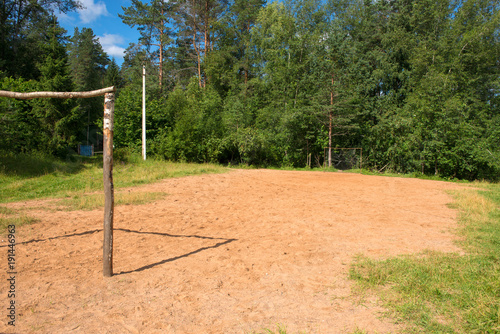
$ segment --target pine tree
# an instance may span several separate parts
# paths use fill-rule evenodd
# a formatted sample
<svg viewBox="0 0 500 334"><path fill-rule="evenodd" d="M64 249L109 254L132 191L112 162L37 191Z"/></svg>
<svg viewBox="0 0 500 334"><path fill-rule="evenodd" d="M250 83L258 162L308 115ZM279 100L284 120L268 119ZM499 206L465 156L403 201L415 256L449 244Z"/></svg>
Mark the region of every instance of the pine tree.
<svg viewBox="0 0 500 334"><path fill-rule="evenodd" d="M210 78L205 74L204 63L209 54L213 51L216 40L215 32L212 28L223 15L227 9L228 0L183 0L178 2L179 4L176 17L176 23L178 32L178 36L192 60L195 61L199 87L205 87Z"/></svg>
<svg viewBox="0 0 500 334"><path fill-rule="evenodd" d="M265 0L235 0L226 13L214 27L214 32L218 37L217 48L213 50L207 60L206 70L213 79L214 83L227 90L231 89L238 91L247 87L249 81L253 76L253 65L251 57L251 30L255 24L260 10L264 7ZM242 83L242 87L238 87Z"/></svg>
<svg viewBox="0 0 500 334"><path fill-rule="evenodd" d="M136 27L141 34L140 43L151 55L158 67L158 83L161 92L164 83L164 64L168 47L172 42L173 31L170 27L173 8L175 7L175 1L154 0L148 3L141 2L140 0L132 0L132 5L123 9L124 13L119 15L124 23L132 27Z"/></svg>
<svg viewBox="0 0 500 334"><path fill-rule="evenodd" d="M75 89L78 91L89 91L102 88L104 84L105 69L109 62L108 58L98 40L90 28L83 28L81 31L76 28L68 46L69 54L69 62ZM85 141L85 143L89 144L98 137L96 121L102 117L102 98L99 97L84 99L78 99L78 104L80 108L80 114L86 125L86 130L82 129L80 135L80 139Z"/></svg>
<svg viewBox="0 0 500 334"><path fill-rule="evenodd" d="M120 72L120 68L117 64L115 59L113 58L112 58L106 70L104 78L104 86L108 87L113 86L117 89L119 89L123 87L123 79L121 76Z"/></svg>
<svg viewBox="0 0 500 334"><path fill-rule="evenodd" d="M37 27L40 27L39 23L44 21L55 11L66 13L79 7L79 2L74 0L50 0L42 1L20 0L2 0L0 3L0 72L5 72L8 76L19 77L23 77L29 79L36 79L39 73L36 70L35 64L38 60L40 53L37 49L38 44L37 40L30 37Z"/></svg>
<svg viewBox="0 0 500 334"><path fill-rule="evenodd" d="M32 115L37 118L39 126L38 132L40 137L41 149L51 154L63 155L67 153L67 148L75 144L78 128L81 123L78 113L78 109L74 100L70 99L39 99L33 101ZM44 25L45 31L39 36L38 43L44 57L37 65L40 75L40 79L38 83L38 90L43 91L72 91L72 80L69 74L68 60L65 45L67 40L65 35L66 31L60 27L55 16L52 16Z"/></svg>

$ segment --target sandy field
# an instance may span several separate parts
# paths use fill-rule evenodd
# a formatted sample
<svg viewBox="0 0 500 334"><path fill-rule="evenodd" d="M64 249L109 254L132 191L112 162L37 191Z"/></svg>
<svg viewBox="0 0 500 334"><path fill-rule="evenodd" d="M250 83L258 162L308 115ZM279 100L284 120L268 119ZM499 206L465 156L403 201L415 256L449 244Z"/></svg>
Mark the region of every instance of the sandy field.
<svg viewBox="0 0 500 334"><path fill-rule="evenodd" d="M348 279L349 267L355 256L361 254L375 258L420 252L426 249L447 252L460 251L453 243L458 213L446 205L452 201L446 191L458 186L443 182L341 173L258 170L231 170L226 173L169 179L154 184L126 190L141 192L151 191L168 193L164 199L142 205L124 205L115 207L114 232L114 276L106 279L102 274L103 210L85 211L55 210L51 201L34 201L4 205L10 208L22 207L40 222L16 228L16 327L8 326L7 238L0 239L0 303L2 311L0 333L261 333L267 328L276 331L279 323L290 333L350 333L357 328L372 333L391 333L400 329L389 319L381 317L382 308L373 296L361 303L352 290L354 283Z"/></svg>

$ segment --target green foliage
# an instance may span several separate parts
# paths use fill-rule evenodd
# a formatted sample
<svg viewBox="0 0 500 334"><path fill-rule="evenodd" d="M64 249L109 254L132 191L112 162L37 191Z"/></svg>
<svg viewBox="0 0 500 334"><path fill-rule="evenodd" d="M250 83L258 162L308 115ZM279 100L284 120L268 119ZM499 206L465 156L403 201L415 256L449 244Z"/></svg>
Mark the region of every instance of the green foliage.
<svg viewBox="0 0 500 334"><path fill-rule="evenodd" d="M0 72L4 72L8 77L31 79L37 79L39 73L36 68L36 64L44 57L43 51L40 47L39 38L39 34L43 34L47 27L47 23L53 18L52 12L58 11L62 13L66 13L77 8L80 5L75 0L50 0L41 2L33 1L3 0L0 6Z"/></svg>
<svg viewBox="0 0 500 334"><path fill-rule="evenodd" d="M46 153L58 156L64 156L68 153L68 147L76 146L76 134L81 124L80 114L77 106L74 100L68 99L38 99L32 101L32 114L38 121L39 126L38 131L39 135L38 139L42 145L41 150ZM72 91L72 81L69 74L68 61L64 44L65 40L64 35L66 31L59 27L54 16L53 21L47 28L45 33L41 35L40 48L46 57L37 65L40 75L36 91Z"/></svg>
<svg viewBox="0 0 500 334"><path fill-rule="evenodd" d="M68 147L73 146L76 140L75 132L78 130L79 116L75 101L58 99L40 99L22 102L2 98L2 117L0 123L0 133L4 135L0 141L0 148L8 149L14 152L29 152L36 151L59 156L65 156L68 152ZM38 81L27 81L21 79L4 78L0 83L0 89L14 91L26 92L31 91L64 91L71 90L72 84L67 65L67 57L64 45L64 30L60 28L55 17L50 17L45 30L39 33L39 49L43 52L44 58L40 58L36 67L40 75Z"/></svg>
<svg viewBox="0 0 500 334"><path fill-rule="evenodd" d="M155 137L152 147L154 154L175 161L188 161L203 162L216 161L220 150L220 141L217 139L221 137L223 130L220 126L221 118L222 101L215 90L210 88L201 90L196 81L192 80L186 91L177 89L172 92L163 109L164 115L170 115L170 119L175 121L175 126L171 131L167 131L169 124Z"/></svg>
<svg viewBox="0 0 500 334"><path fill-rule="evenodd" d="M115 99L115 118L113 142L116 148L127 147L134 147L140 150L142 137L142 92L129 86L120 91L120 95Z"/></svg>
<svg viewBox="0 0 500 334"><path fill-rule="evenodd" d="M74 33L68 45L69 59L69 64L75 91L90 91L102 88L105 78L106 70L109 60L93 31L89 28L75 29ZM97 140L102 117L103 113L103 96L83 99L77 99L79 122L78 130L73 131L79 142L87 145L92 144L97 144ZM109 72L113 71L112 64Z"/></svg>
<svg viewBox="0 0 500 334"><path fill-rule="evenodd" d="M179 161L237 163L263 166L304 167L310 154L315 165L325 163L325 147L363 147L363 163L366 168L398 173L416 173L447 178L498 180L500 173L500 66L500 10L495 0L438 1L290 0L267 3L263 0L164 1L143 2L133 0L120 16L124 22L140 31L142 38L127 49L121 69L107 58L91 29L77 29L68 44L57 22L43 7L29 7L33 15L20 16L14 12L0 15L0 29L5 33L0 39L0 69L2 87L21 91L74 89L90 90L110 85L118 87L116 105L115 147L137 150L141 147L141 107L142 67L146 68L147 148L152 156ZM0 101L0 147L15 152L41 151L61 156L76 149L76 142L93 143L99 151L102 98L76 101ZM58 1L57 5L70 10L76 5L71 1ZM19 32L8 20L22 18ZM65 67L67 57L71 71Z"/></svg>
<svg viewBox="0 0 500 334"><path fill-rule="evenodd" d="M31 113L32 108L30 102L26 101L3 98L0 98L0 149L9 150L13 152L32 152L30 151L41 149L39 141L37 140L38 134L38 121ZM0 83L0 90L29 92L36 90L36 82L32 81L26 81L21 79L4 78Z"/></svg>
<svg viewBox="0 0 500 334"><path fill-rule="evenodd" d="M122 7L124 11L123 14L118 14L124 23L132 27L137 27L141 35L139 42L145 49L149 55L150 61L158 63L158 69L159 75L158 80L159 87L160 92L165 81L164 78L164 55L167 50L167 46L172 42L171 37L170 25L169 24L172 19L172 14L174 2L154 0L149 2L143 2L136 0L132 0L130 7ZM152 48L157 48L155 52L151 52Z"/></svg>
<svg viewBox="0 0 500 334"><path fill-rule="evenodd" d="M113 58L106 69L105 75L104 78L104 86L109 87L114 86L117 90L123 87L124 83L124 81L120 73L120 68L117 64L115 59Z"/></svg>

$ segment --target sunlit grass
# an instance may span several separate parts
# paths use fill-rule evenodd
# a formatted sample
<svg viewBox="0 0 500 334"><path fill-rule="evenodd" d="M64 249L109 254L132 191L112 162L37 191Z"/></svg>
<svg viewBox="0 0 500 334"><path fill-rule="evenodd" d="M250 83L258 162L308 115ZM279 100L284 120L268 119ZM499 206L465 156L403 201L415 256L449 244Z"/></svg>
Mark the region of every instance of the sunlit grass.
<svg viewBox="0 0 500 334"><path fill-rule="evenodd" d="M38 199L56 199L54 208L70 210L93 210L104 206L102 157L85 158L79 157L71 157L63 161L44 156L20 154L16 155L0 151L0 203L6 203ZM139 157L130 157L127 163L115 162L113 174L113 183L115 191L115 206L124 205L137 205L149 203L164 198L167 194L159 192L120 191L120 189L153 183L166 178L179 177L209 173L219 173L226 172L227 168L213 164L176 163L153 159L143 160ZM18 226L33 223L36 219L26 214L26 210L13 210L0 205L0 234L4 231L5 227L11 224Z"/></svg>
<svg viewBox="0 0 500 334"><path fill-rule="evenodd" d="M278 324L276 330L265 328L259 331L253 331L249 334L291 334L288 330L287 332L286 326L281 324ZM346 332L346 334L367 334L368 332L358 328L357 327L354 331L350 332ZM300 331L295 333L299 334L308 334L311 332L303 331ZM331 329L335 332L336 332L336 329Z"/></svg>
<svg viewBox="0 0 500 334"><path fill-rule="evenodd" d="M429 251L421 254L401 256L383 261L377 261L361 256L354 261L350 273L351 278L356 280L359 288L377 293L386 307L392 312L392 316L398 321L407 325L403 332L424 333L500 333L500 186L496 184L477 184L485 190L465 189L454 192L454 207L458 209L461 228L460 233L462 237L459 243L467 251L466 255L442 253Z"/></svg>
<svg viewBox="0 0 500 334"><path fill-rule="evenodd" d="M281 325L278 325L276 331L269 329L263 329L263 331L258 333L259 334L287 334L287 332L285 326Z"/></svg>
<svg viewBox="0 0 500 334"><path fill-rule="evenodd" d="M53 160L53 166L49 165L51 161L46 159L41 167L45 171L37 172L35 167L30 165L38 163L39 159L30 162L28 158L21 155L21 157L5 156L3 161L0 161L0 203L4 203L34 199L72 197L76 194L96 192L103 190L103 180L102 161L96 158L82 161L63 161ZM213 164L175 163L161 160L151 159L143 161L139 158L126 163L117 162L114 166L113 173L113 183L115 189L153 183L165 178L178 177L208 173L219 173L226 172L227 168ZM15 165L17 158L20 165L17 172Z"/></svg>
<svg viewBox="0 0 500 334"><path fill-rule="evenodd" d="M30 216L23 212L19 212L0 206L0 234L4 233L9 225L15 225L17 226L28 225L38 221L38 220Z"/></svg>
<svg viewBox="0 0 500 334"><path fill-rule="evenodd" d="M104 207L104 195L100 193L93 194L75 195L73 197L64 199L59 203L68 210L91 210ZM145 204L165 198L167 194L162 192L119 192L114 194L114 206L127 205L138 205Z"/></svg>

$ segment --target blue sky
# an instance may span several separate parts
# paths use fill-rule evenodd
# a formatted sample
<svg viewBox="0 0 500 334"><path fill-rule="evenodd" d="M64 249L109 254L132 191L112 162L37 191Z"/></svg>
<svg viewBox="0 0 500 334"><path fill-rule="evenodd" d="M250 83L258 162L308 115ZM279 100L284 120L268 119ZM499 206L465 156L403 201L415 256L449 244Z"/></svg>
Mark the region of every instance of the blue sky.
<svg viewBox="0 0 500 334"><path fill-rule="evenodd" d="M91 28L96 36L98 37L101 45L110 58L114 57L119 66L123 61L123 53L130 43L137 43L139 34L136 28L132 28L122 23L122 21L117 15L123 13L122 6L127 7L131 5L131 0L79 0L85 8L68 14L58 14L60 24L68 31L68 35L72 36L74 32L74 27L83 28Z"/></svg>

